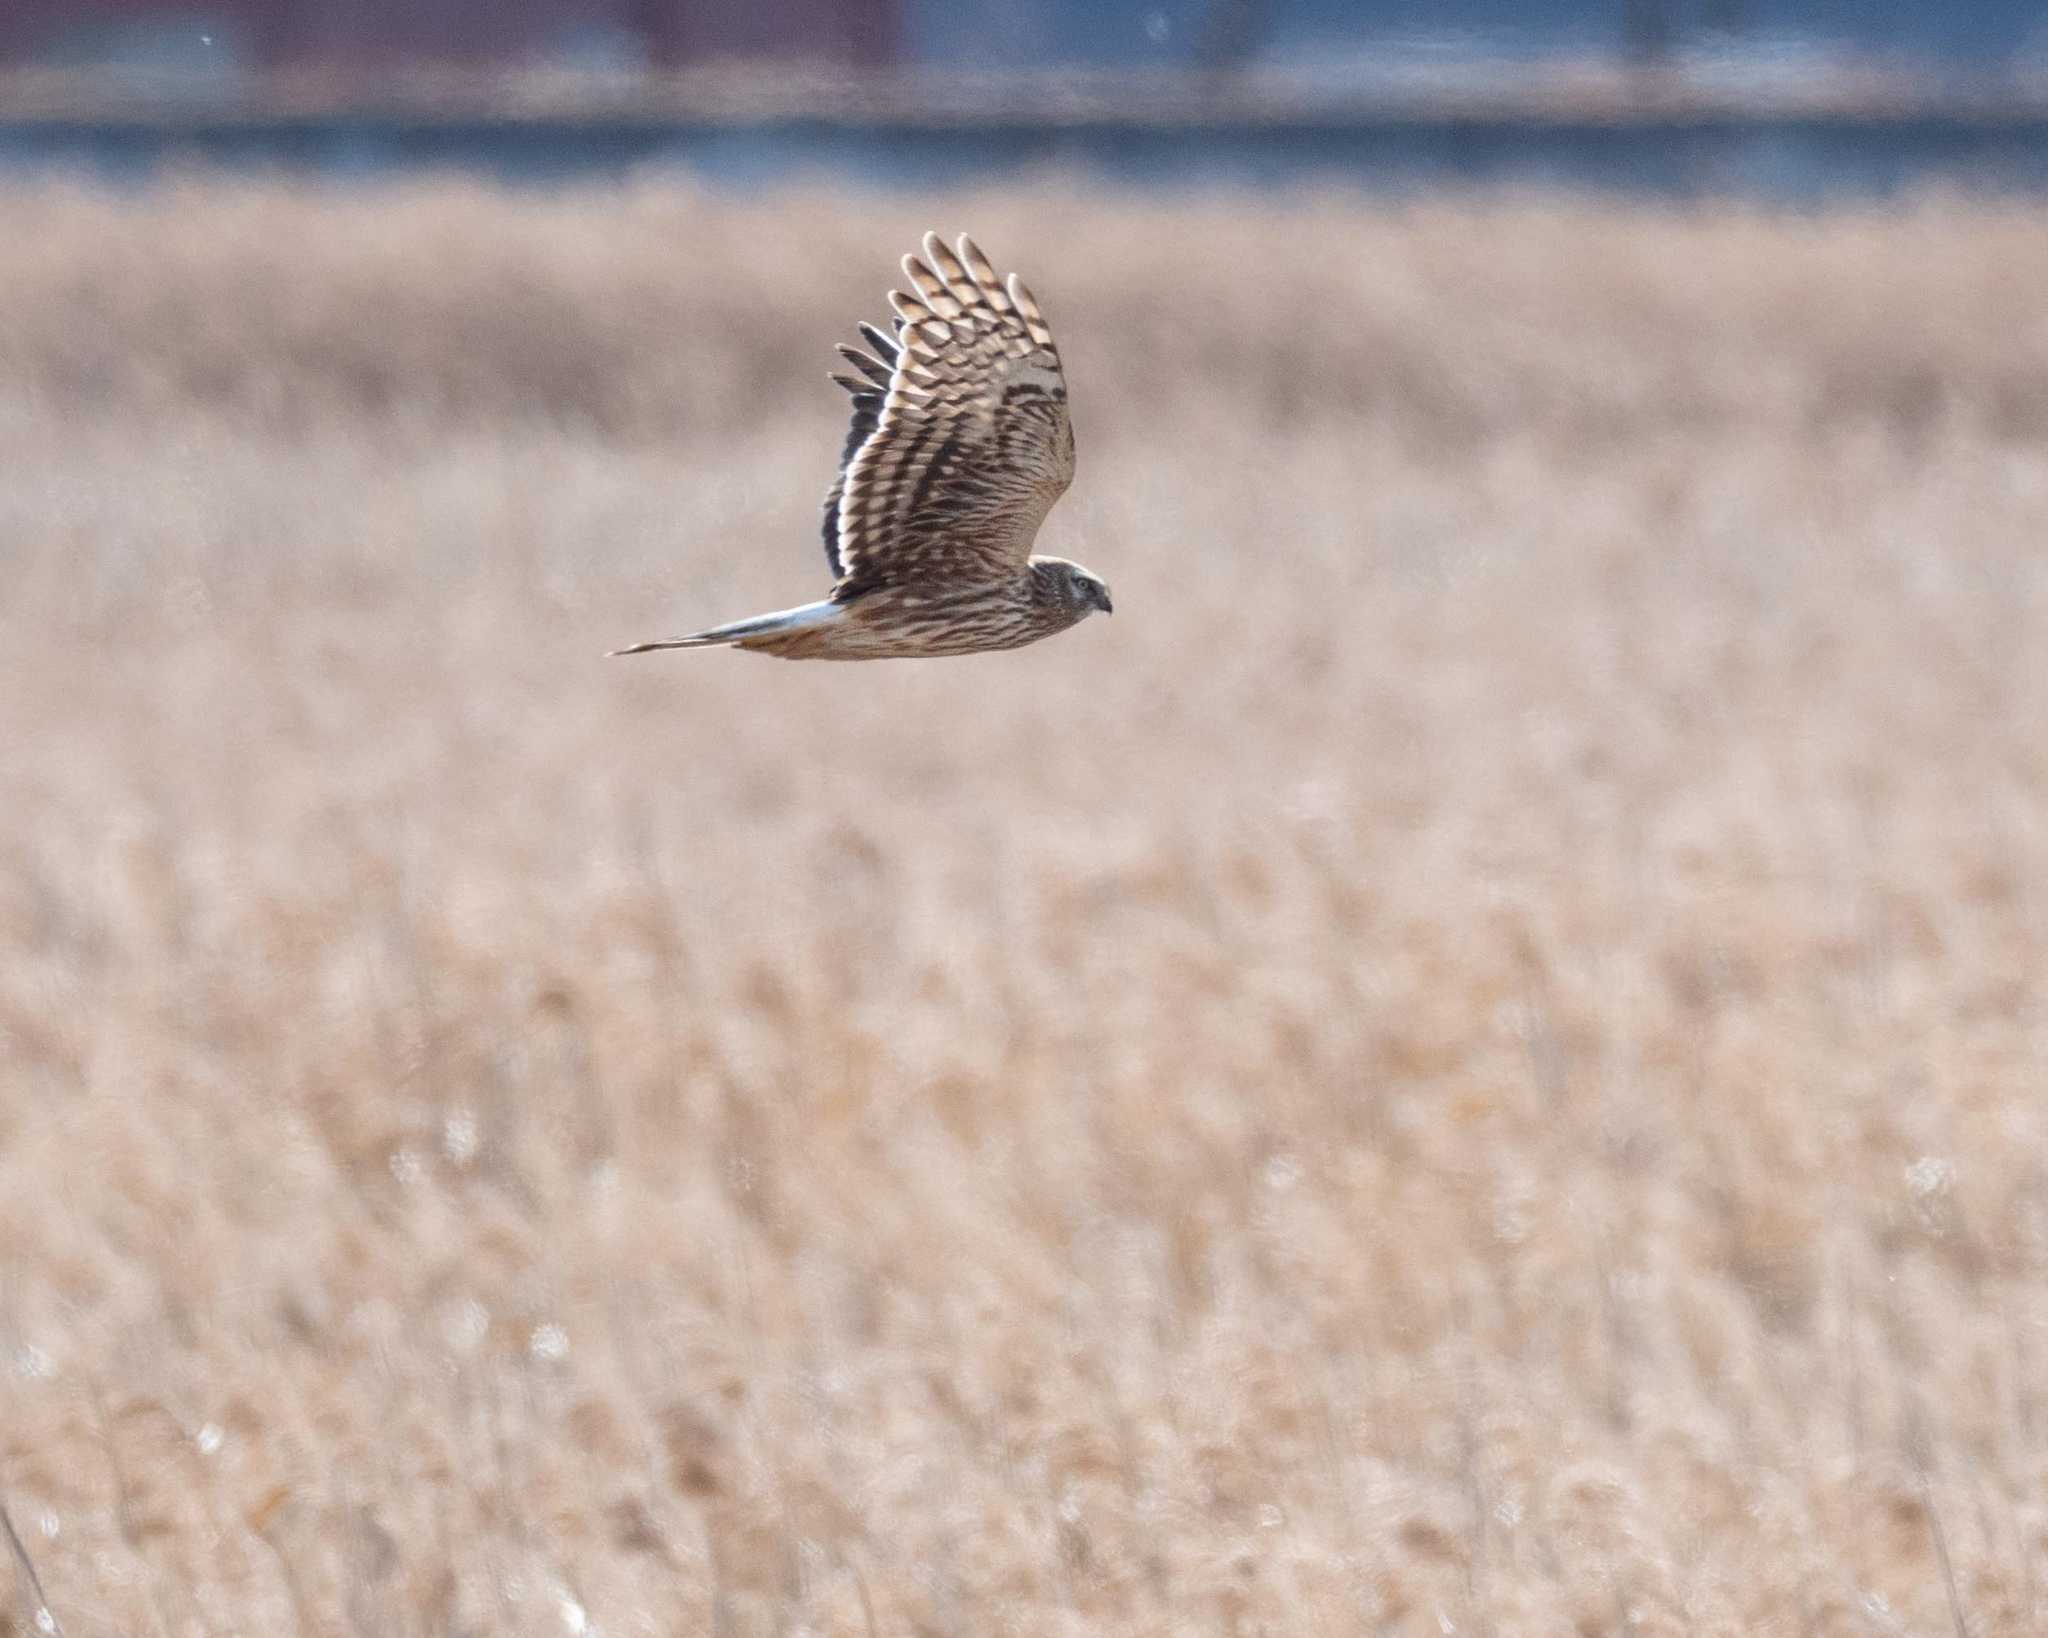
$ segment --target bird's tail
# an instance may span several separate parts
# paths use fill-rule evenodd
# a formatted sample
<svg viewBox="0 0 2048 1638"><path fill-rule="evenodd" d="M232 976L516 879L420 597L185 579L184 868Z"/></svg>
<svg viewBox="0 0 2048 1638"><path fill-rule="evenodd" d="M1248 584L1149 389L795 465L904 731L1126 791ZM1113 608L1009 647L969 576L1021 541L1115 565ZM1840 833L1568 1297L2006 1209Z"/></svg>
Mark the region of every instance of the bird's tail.
<svg viewBox="0 0 2048 1638"><path fill-rule="evenodd" d="M774 647L777 640L798 632L833 623L844 616L846 606L827 600L731 622L682 637L644 642L612 651L608 658L664 650L715 646Z"/></svg>

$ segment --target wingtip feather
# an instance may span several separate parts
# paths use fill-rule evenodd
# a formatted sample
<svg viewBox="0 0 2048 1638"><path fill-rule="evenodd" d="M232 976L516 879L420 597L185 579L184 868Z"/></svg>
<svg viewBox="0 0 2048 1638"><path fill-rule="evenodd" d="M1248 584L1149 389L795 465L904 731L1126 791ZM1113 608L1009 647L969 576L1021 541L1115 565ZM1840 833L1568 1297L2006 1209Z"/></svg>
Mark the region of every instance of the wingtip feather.
<svg viewBox="0 0 2048 1638"><path fill-rule="evenodd" d="M958 318L966 311L961 301L948 287L945 280L930 266L914 255L906 255L902 260L903 269L919 296L940 319L950 321Z"/></svg>
<svg viewBox="0 0 2048 1638"><path fill-rule="evenodd" d="M988 257L970 237L963 232L957 242L959 254L977 284L985 289L999 286L993 266Z"/></svg>
<svg viewBox="0 0 2048 1638"><path fill-rule="evenodd" d="M891 373L889 366L857 348L843 343L837 345L837 352L875 386L886 389ZM835 375L834 379L842 379Z"/></svg>
<svg viewBox="0 0 2048 1638"><path fill-rule="evenodd" d="M859 321L858 328L884 365L893 365L899 352L896 341L876 326L866 321Z"/></svg>
<svg viewBox="0 0 2048 1638"><path fill-rule="evenodd" d="M935 232L927 232L922 240L925 258L947 284L958 285L966 280L966 272L962 263Z"/></svg>
<svg viewBox="0 0 2048 1638"><path fill-rule="evenodd" d="M904 322L904 326L899 328L899 334L908 340L913 332L910 328L932 318L931 310L917 297L898 290L891 290L888 298L891 306Z"/></svg>

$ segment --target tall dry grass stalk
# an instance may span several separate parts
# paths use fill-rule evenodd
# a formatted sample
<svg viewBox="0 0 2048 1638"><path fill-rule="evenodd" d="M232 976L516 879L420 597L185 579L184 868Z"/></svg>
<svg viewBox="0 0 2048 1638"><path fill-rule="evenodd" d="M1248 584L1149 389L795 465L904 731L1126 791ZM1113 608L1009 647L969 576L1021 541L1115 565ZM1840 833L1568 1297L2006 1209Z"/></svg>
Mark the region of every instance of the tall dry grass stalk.
<svg viewBox="0 0 2048 1638"><path fill-rule="evenodd" d="M673 188L522 198L442 182L361 195L202 182L142 195L16 190L0 238L0 1484L73 1638L110 1632L868 1634L2028 1632L2048 1616L2048 822L2048 225L2033 209L1952 203L1805 218L1548 203L1152 202L1075 194L731 203ZM610 644L816 593L815 503L840 435L828 353L923 227L967 227L1041 292L1072 366L1081 478L1046 535L1115 585L1119 615L1015 656L925 665L792 668L725 654L606 666Z"/></svg>

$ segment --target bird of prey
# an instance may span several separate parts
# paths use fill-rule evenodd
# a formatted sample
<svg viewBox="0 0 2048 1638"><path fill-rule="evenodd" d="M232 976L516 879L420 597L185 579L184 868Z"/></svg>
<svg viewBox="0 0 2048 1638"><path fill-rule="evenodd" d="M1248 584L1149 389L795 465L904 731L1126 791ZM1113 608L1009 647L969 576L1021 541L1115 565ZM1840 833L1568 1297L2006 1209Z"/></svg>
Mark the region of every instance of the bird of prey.
<svg viewBox="0 0 2048 1638"><path fill-rule="evenodd" d="M1038 528L1073 476L1074 450L1064 377L1054 339L1034 299L1014 274L1001 282L984 254L963 235L956 254L927 233L922 256L902 261L912 292L891 291L895 334L861 324L870 352L844 345L838 349L858 373L832 376L851 394L853 414L839 473L824 502L823 539L836 584L823 600L617 651L626 655L673 648L732 646L792 659L850 660L955 655L1019 647L1064 630L1112 601L1105 582L1074 562L1029 553Z"/></svg>

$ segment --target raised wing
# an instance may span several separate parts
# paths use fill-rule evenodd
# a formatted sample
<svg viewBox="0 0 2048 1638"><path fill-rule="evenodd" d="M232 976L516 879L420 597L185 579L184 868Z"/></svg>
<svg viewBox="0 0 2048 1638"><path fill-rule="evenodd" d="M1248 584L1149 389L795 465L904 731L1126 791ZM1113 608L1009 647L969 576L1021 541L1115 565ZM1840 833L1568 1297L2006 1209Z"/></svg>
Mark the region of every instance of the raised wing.
<svg viewBox="0 0 2048 1638"><path fill-rule="evenodd" d="M1033 298L1013 274L1005 285L972 241L961 237L957 256L928 233L924 260L906 256L903 266L916 294L890 293L898 316L894 340L863 324L873 354L840 348L861 375L834 377L853 394L854 414L839 478L827 498L824 534L841 601L880 586L932 579L965 580L1007 577L1023 565L1042 520L1073 477L1073 444L1064 378L1053 338Z"/></svg>
<svg viewBox="0 0 2048 1638"><path fill-rule="evenodd" d="M859 450L878 427L884 400L899 350L895 342L864 320L858 327L873 350L872 355L842 344L838 351L862 373L860 377L839 373L831 377L852 396L853 414L841 456L839 473L826 497L823 509L823 539L828 562L835 578L844 574L839 532L839 510L850 466Z"/></svg>

